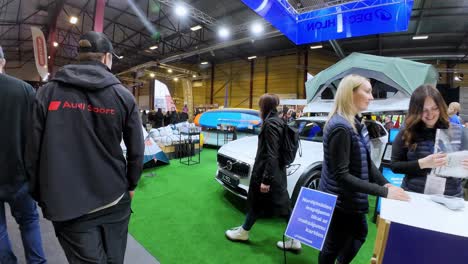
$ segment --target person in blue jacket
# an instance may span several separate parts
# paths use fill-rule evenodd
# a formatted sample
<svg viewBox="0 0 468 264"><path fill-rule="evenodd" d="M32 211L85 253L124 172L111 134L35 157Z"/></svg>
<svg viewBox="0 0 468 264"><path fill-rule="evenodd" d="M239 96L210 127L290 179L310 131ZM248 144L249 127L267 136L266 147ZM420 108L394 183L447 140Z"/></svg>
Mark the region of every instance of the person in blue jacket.
<svg viewBox="0 0 468 264"><path fill-rule="evenodd" d="M324 129L323 140L324 158L319 190L338 196L337 201L328 232L322 249L317 260L319 264L351 263L366 239L368 231L366 217L368 210L368 194L399 200L409 200L409 196L401 188L391 185L383 176L371 160L369 136L365 125L361 124L361 113L367 109L373 97L371 84L368 79L358 75L347 75L340 83L335 98L335 103Z"/></svg>
<svg viewBox="0 0 468 264"><path fill-rule="evenodd" d="M462 122L458 114L460 111L460 104L457 102L451 102L448 107L448 115L450 123L461 125L462 125Z"/></svg>

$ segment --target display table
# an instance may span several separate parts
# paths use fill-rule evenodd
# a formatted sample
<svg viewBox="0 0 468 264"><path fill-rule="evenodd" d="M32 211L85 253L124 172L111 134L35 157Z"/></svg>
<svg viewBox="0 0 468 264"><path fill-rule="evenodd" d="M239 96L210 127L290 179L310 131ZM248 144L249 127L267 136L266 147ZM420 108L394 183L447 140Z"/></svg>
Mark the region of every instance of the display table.
<svg viewBox="0 0 468 264"><path fill-rule="evenodd" d="M180 143L176 147L176 154L179 158L179 162L186 165L192 165L200 163L200 132L184 132L180 131ZM182 140L182 138L186 138L186 140ZM194 158L195 155L198 158Z"/></svg>
<svg viewBox="0 0 468 264"><path fill-rule="evenodd" d="M229 142L237 139L237 135L235 126L228 125L224 125L218 124L217 135L217 146L221 146L228 143Z"/></svg>
<svg viewBox="0 0 468 264"><path fill-rule="evenodd" d="M381 212L379 221L376 241L372 263L376 263L391 264L396 263L400 264L409 263L415 264L462 263L468 263L468 202L463 210L453 211L444 206L431 201L429 196L410 192L411 202L405 202L386 199L382 199Z"/></svg>

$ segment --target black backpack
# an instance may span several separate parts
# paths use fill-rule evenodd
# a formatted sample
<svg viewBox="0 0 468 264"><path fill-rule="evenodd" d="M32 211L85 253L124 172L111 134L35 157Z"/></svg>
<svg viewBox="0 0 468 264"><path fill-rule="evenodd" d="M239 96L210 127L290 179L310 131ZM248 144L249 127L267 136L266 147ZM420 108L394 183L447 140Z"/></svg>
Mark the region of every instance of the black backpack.
<svg viewBox="0 0 468 264"><path fill-rule="evenodd" d="M284 127L283 138L281 146L281 153L282 161L283 165L284 165L288 166L294 162L296 155L299 149L299 154L300 158L302 155L302 151L300 147L300 143L299 134L297 130L287 125L285 121Z"/></svg>

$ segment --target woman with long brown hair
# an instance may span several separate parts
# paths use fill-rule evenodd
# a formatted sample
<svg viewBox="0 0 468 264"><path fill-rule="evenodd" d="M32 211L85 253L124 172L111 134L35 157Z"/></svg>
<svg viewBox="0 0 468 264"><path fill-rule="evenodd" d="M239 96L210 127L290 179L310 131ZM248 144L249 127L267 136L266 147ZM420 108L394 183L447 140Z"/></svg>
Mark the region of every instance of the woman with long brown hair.
<svg viewBox="0 0 468 264"><path fill-rule="evenodd" d="M249 232L259 216L263 214L281 217L288 220L291 213L291 208L287 185L286 168L282 162L280 150L281 143L283 136L285 123L278 115L277 108L279 104L279 97L274 94L265 94L260 97L259 104L261 117L263 121L261 131L258 137L258 146L254 165L250 181L247 201L248 205L248 211L243 225L226 231L225 234L227 238L233 241L247 241L249 238ZM301 246L300 242L296 240L289 240L283 245L282 241L277 243L278 247L287 249L300 250Z"/></svg>
<svg viewBox="0 0 468 264"><path fill-rule="evenodd" d="M411 192L424 193L429 172L434 168L445 166L447 162L447 155L444 153L434 153L434 146L437 129L445 129L449 128L449 122L447 106L443 98L437 89L430 85L420 85L413 93L410 100L410 104L404 127L396 137L392 147L392 162L391 167L393 172L405 174L402 184L402 188ZM443 188L445 188L444 194L446 195L462 197L463 192L461 179L448 177ZM466 167L468 164L468 160L463 162Z"/></svg>

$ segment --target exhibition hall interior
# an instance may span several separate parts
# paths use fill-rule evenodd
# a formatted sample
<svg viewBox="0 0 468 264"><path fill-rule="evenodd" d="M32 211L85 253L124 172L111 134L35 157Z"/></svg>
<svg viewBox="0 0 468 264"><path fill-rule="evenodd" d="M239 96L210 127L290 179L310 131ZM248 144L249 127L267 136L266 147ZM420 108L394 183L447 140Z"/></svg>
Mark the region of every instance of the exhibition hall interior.
<svg viewBox="0 0 468 264"><path fill-rule="evenodd" d="M467 263L468 253L468 74L468 0L0 0L0 171L0 263L103 263L150 264L308 263L399 264Z"/></svg>

